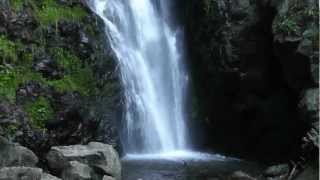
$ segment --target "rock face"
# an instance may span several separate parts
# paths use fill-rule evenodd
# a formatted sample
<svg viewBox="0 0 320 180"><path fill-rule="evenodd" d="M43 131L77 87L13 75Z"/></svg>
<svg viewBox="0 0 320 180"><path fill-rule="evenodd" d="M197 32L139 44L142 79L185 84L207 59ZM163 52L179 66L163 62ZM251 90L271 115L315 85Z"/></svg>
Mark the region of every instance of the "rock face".
<svg viewBox="0 0 320 180"><path fill-rule="evenodd" d="M87 145L62 146L52 147L50 151L47 156L49 167L57 172L62 174L62 177L67 177L71 179L94 179L101 178L105 175L113 176L116 180L121 178L121 167L118 155L112 146L96 142L92 142Z"/></svg>
<svg viewBox="0 0 320 180"><path fill-rule="evenodd" d="M185 18L189 57L194 89L195 97L192 101L193 108L194 124L198 124L200 131L206 133L198 135L204 137L204 141L200 146L213 148L214 150L267 161L276 161L295 158L301 153L302 140L308 133L311 128L316 126L310 118L318 119L316 111L319 106L314 94L318 94L318 72L319 56L317 51L318 47L318 12L312 7L317 7L317 1L298 0L265 1L257 0L190 0L181 7L181 13ZM318 134L313 132L308 134Z"/></svg>

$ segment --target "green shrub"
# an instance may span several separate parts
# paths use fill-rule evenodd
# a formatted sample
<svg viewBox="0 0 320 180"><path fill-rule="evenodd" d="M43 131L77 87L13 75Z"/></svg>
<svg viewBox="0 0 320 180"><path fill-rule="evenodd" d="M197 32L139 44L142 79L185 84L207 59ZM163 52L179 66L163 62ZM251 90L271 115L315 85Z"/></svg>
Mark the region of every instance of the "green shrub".
<svg viewBox="0 0 320 180"><path fill-rule="evenodd" d="M284 17L278 24L277 23L275 28L277 32L282 33L286 35L297 35L297 32L299 28L296 22L288 17Z"/></svg>
<svg viewBox="0 0 320 180"><path fill-rule="evenodd" d="M38 97L36 101L27 103L24 107L24 108L28 115L31 121L33 126L37 128L44 128L47 121L53 118L54 112L51 106L49 101L46 98L42 97Z"/></svg>

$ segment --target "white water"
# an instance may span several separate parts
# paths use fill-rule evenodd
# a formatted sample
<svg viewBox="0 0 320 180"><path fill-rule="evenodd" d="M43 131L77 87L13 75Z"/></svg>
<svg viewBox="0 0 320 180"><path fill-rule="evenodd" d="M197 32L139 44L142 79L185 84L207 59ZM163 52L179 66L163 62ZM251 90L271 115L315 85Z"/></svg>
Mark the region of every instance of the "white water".
<svg viewBox="0 0 320 180"><path fill-rule="evenodd" d="M126 154L147 154L177 152L187 150L188 146L184 112L187 79L182 54L177 43L182 41L178 38L179 32L177 28L170 27L172 16L170 13L170 0L91 0L92 8L105 22L108 40L119 61L122 82L125 90L126 110L126 116L123 125L121 139Z"/></svg>
<svg viewBox="0 0 320 180"><path fill-rule="evenodd" d="M236 161L240 161L240 159L228 157L222 155L196 152L188 151L173 151L175 152L170 152L155 154L129 154L123 157L122 160L126 161L127 160L157 160L161 159L164 160L171 160L176 161L174 160L193 161L229 161L231 160Z"/></svg>

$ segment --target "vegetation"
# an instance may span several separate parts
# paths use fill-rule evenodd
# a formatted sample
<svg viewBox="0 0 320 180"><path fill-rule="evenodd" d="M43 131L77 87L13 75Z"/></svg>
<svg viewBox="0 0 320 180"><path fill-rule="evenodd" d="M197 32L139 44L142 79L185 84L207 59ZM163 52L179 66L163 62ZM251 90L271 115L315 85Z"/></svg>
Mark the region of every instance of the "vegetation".
<svg viewBox="0 0 320 180"><path fill-rule="evenodd" d="M78 6L72 7L66 7L57 3L57 1L53 0L44 0L40 1L34 0L10 0L11 6L12 6L14 10L18 11L22 9L24 3L27 3L31 5L35 11L35 15L40 23L41 25L46 26L44 25L54 24L61 20L66 20L79 21L88 14L87 13L83 8L82 8Z"/></svg>
<svg viewBox="0 0 320 180"><path fill-rule="evenodd" d="M22 9L23 8L24 0L10 0L11 5L13 9L17 11Z"/></svg>
<svg viewBox="0 0 320 180"><path fill-rule="evenodd" d="M14 103L16 95L16 91L18 88L20 84L24 84L29 81L32 80L41 82L45 82L45 81L41 75L41 74L34 72L29 68L26 66L10 67L12 66L2 66L4 65L0 66L0 96L5 98Z"/></svg>
<svg viewBox="0 0 320 180"><path fill-rule="evenodd" d="M275 22L274 27L274 31L275 29L276 33L280 33L285 35L296 36L301 36L303 32L302 26L303 27L307 27L306 23L313 23L318 22L318 14L319 12L317 7L306 7L298 2L293 2L289 5L289 9L286 13L282 13Z"/></svg>
<svg viewBox="0 0 320 180"><path fill-rule="evenodd" d="M38 97L36 101L34 102L30 102L25 105L24 108L27 113L29 117L32 122L32 125L37 128L44 128L47 121L53 118L54 112L51 106L49 101L44 97Z"/></svg>
<svg viewBox="0 0 320 180"><path fill-rule="evenodd" d="M49 84L56 88L57 91L63 92L74 91L78 92L82 95L89 95L91 92L94 86L94 80L93 73L89 65L84 63L76 56L67 51L60 48L56 48L51 51L51 53L55 58L58 62L59 66L60 66L64 69L65 73L64 77L60 80L50 81Z"/></svg>
<svg viewBox="0 0 320 180"><path fill-rule="evenodd" d="M83 59L81 59L71 51L66 49L60 48L58 44L56 48L52 47L48 48L47 39L45 33L49 26L53 25L57 25L59 21L81 22L87 15L86 10L79 5L71 6L67 6L60 4L55 0L9 0L12 10L17 13L27 7L32 10L33 16L38 23L38 27L33 34L35 35L32 39L33 43L27 42L20 42L19 38L13 39L5 35L0 35L0 97L13 103L16 103L16 93L18 88L32 81L40 84L45 89L52 89L57 92L63 93L76 92L83 96L88 96L95 92L95 85L94 74L89 64ZM46 121L54 117L54 111L49 101L46 97L42 96L35 99L27 99L22 104L25 111L35 128L44 128ZM35 71L34 67L38 54L43 52L58 63L58 69L62 71L62 76L57 79L46 78L39 72ZM95 32L88 23L85 27L91 33ZM14 132L17 128L13 126L8 127L8 132Z"/></svg>
<svg viewBox="0 0 320 180"><path fill-rule="evenodd" d="M17 59L17 44L16 44L5 37L6 36L0 35L0 55L2 62L2 64L6 63L6 61L11 61L15 62Z"/></svg>
<svg viewBox="0 0 320 180"><path fill-rule="evenodd" d="M276 24L275 28L277 31L278 32L282 33L286 35L297 35L297 31L299 30L298 24L293 20L287 17L283 17L283 19L277 24Z"/></svg>
<svg viewBox="0 0 320 180"><path fill-rule="evenodd" d="M77 6L70 8L72 7L65 7L61 5L60 5L54 0L44 0L42 4L41 8L39 8L37 12L37 16L39 20L42 25L47 25L52 23L56 23L61 20L69 20L78 21L80 20L88 14L81 8Z"/></svg>

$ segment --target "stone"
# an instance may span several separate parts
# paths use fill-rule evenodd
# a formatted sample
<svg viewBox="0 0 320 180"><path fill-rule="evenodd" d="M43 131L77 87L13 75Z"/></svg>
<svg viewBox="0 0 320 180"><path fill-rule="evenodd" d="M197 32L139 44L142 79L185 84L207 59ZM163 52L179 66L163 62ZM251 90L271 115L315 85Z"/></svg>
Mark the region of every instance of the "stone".
<svg viewBox="0 0 320 180"><path fill-rule="evenodd" d="M42 170L38 168L24 167L11 167L9 168L8 167L0 169L0 180L41 180L41 178Z"/></svg>
<svg viewBox="0 0 320 180"><path fill-rule="evenodd" d="M62 180L58 178L49 174L43 172L43 170L39 168L25 167L7 167L0 169L0 180Z"/></svg>
<svg viewBox="0 0 320 180"><path fill-rule="evenodd" d="M51 58L45 55L39 57L37 57L36 61L37 61L33 66L34 70L40 73L45 77L49 79L59 79L62 77L62 73L61 73L59 68L57 62L55 61Z"/></svg>
<svg viewBox="0 0 320 180"><path fill-rule="evenodd" d="M38 25L36 19L31 12L29 8L23 8L23 10L18 12L11 11L11 8L9 8L7 3L6 2L4 6L0 6L0 30L4 33L11 37L20 39L27 42L30 42L34 39L32 39L32 34Z"/></svg>
<svg viewBox="0 0 320 180"><path fill-rule="evenodd" d="M93 172L91 168L87 165L79 162L77 161L70 161L69 167L65 170L63 171L62 175L62 179L75 180L91 180L92 178L92 176L91 176Z"/></svg>
<svg viewBox="0 0 320 180"><path fill-rule="evenodd" d="M6 101L1 101L0 99L0 125L16 125L23 122L24 120L25 114L22 110L22 109L17 106Z"/></svg>
<svg viewBox="0 0 320 180"><path fill-rule="evenodd" d="M108 176L104 176L102 180L116 180L112 177Z"/></svg>
<svg viewBox="0 0 320 180"><path fill-rule="evenodd" d="M22 166L33 167L38 163L38 159L37 157L32 151L25 147L21 146L17 144L12 144L6 141L4 140L6 139L0 138L3 140L0 140L0 169L1 167L12 166Z"/></svg>
<svg viewBox="0 0 320 180"><path fill-rule="evenodd" d="M318 180L319 178L319 172L318 168L314 167L310 165L308 165L304 171L296 177L296 180Z"/></svg>
<svg viewBox="0 0 320 180"><path fill-rule="evenodd" d="M312 88L305 91L302 96L303 96L299 104L299 106L302 110L305 117L309 117L308 119L304 119L308 122L312 122L310 123L317 121L319 117L318 110L319 112L319 89L317 88Z"/></svg>
<svg viewBox="0 0 320 180"><path fill-rule="evenodd" d="M256 180L256 178L251 177L251 176L244 172L240 171L237 171L235 172L231 175L229 179L232 180Z"/></svg>
<svg viewBox="0 0 320 180"><path fill-rule="evenodd" d="M85 164L92 168L97 173L104 175L110 175L116 179L120 179L121 175L121 165L119 159L119 157L117 153L111 145L104 144L96 142L92 142L87 145L60 146L52 147L50 151L47 155L48 164L50 168L60 172L69 167L71 161L77 161L81 163ZM81 169L85 167L81 165Z"/></svg>
<svg viewBox="0 0 320 180"><path fill-rule="evenodd" d="M46 173L42 173L41 178L41 180L61 180L61 179L54 176Z"/></svg>
<svg viewBox="0 0 320 180"><path fill-rule="evenodd" d="M288 164L279 164L281 165L276 165L268 167L264 172L264 176L269 177L274 177L284 175L289 173L290 169Z"/></svg>

